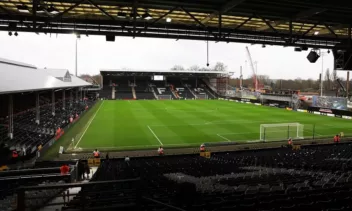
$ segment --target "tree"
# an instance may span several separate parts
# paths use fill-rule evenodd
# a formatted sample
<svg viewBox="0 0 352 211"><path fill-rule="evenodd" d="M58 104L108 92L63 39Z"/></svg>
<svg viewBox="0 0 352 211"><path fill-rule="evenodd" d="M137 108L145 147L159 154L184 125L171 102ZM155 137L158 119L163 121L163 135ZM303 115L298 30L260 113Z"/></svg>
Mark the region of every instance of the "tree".
<svg viewBox="0 0 352 211"><path fill-rule="evenodd" d="M185 70L183 66L179 65L175 65L170 69L173 70Z"/></svg>
<svg viewBox="0 0 352 211"><path fill-rule="evenodd" d="M199 71L201 68L199 66L195 65L192 66L187 69L190 71Z"/></svg>
<svg viewBox="0 0 352 211"><path fill-rule="evenodd" d="M330 90L331 86L331 76L329 68L328 68L325 73L325 84L324 89L326 90Z"/></svg>
<svg viewBox="0 0 352 211"><path fill-rule="evenodd" d="M206 67L203 67L198 70L200 71L209 71L212 70Z"/></svg>
<svg viewBox="0 0 352 211"><path fill-rule="evenodd" d="M337 72L337 71L335 68L332 73L332 77L331 77L334 82L338 79Z"/></svg>
<svg viewBox="0 0 352 211"><path fill-rule="evenodd" d="M338 76L337 75L337 71L338 70L334 69L331 75L332 85L333 83L333 89L336 90L338 86L337 87L337 82Z"/></svg>
<svg viewBox="0 0 352 211"><path fill-rule="evenodd" d="M267 75L257 75L257 79L260 84L266 85L270 85L271 83L270 77Z"/></svg>
<svg viewBox="0 0 352 211"><path fill-rule="evenodd" d="M227 70L227 66L223 63L221 62L217 62L213 68L211 69L214 71L226 71Z"/></svg>

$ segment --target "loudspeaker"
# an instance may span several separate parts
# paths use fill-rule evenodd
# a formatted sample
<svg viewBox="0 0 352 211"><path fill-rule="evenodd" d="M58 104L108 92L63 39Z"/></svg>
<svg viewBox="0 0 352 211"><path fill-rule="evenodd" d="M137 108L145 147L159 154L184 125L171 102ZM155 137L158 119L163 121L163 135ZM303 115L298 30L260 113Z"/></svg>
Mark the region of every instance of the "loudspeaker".
<svg viewBox="0 0 352 211"><path fill-rule="evenodd" d="M115 36L113 35L106 35L106 41L113 42L115 41Z"/></svg>
<svg viewBox="0 0 352 211"><path fill-rule="evenodd" d="M312 51L308 54L307 59L308 59L310 63L315 63L318 59L320 57L315 51Z"/></svg>

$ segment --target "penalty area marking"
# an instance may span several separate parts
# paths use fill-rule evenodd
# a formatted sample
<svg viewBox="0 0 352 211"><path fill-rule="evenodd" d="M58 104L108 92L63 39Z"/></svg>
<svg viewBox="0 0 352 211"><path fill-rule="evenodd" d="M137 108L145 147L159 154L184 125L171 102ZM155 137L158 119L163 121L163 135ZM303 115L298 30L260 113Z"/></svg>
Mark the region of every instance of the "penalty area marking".
<svg viewBox="0 0 352 211"><path fill-rule="evenodd" d="M147 125L148 128L151 132L161 145L163 145L163 144L158 137L150 127L151 126Z"/></svg>
<svg viewBox="0 0 352 211"><path fill-rule="evenodd" d="M103 101L100 105L98 109L97 110L94 115L89 122L87 127L84 131L82 135L74 147L75 150L76 148L82 139L89 127L94 119L98 112L101 108L105 101Z"/></svg>

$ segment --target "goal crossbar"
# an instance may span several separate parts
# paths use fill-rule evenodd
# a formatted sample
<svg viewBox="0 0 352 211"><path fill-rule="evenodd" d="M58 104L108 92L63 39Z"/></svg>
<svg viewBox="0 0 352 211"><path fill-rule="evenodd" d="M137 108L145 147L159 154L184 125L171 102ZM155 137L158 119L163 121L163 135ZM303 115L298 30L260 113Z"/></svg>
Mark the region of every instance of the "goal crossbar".
<svg viewBox="0 0 352 211"><path fill-rule="evenodd" d="M303 139L304 137L303 135L304 125L299 123L280 123L276 124L261 124L260 127L260 140L264 141L277 140L284 140L289 138L298 139Z"/></svg>

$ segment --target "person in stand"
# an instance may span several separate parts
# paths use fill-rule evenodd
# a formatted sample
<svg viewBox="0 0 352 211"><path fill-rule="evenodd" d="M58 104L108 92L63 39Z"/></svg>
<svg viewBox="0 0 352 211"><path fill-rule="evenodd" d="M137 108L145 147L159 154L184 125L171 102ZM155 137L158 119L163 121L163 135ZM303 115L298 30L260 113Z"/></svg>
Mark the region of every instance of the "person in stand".
<svg viewBox="0 0 352 211"><path fill-rule="evenodd" d="M90 172L90 168L87 162L85 163L84 164L84 170L87 176L86 179L89 179Z"/></svg>
<svg viewBox="0 0 352 211"><path fill-rule="evenodd" d="M12 160L16 163L18 159L19 155L16 149L15 148L12 152Z"/></svg>
<svg viewBox="0 0 352 211"><path fill-rule="evenodd" d="M338 134L334 136L334 143L339 143L340 142L340 138Z"/></svg>
<svg viewBox="0 0 352 211"><path fill-rule="evenodd" d="M164 150L162 146L161 145L158 149L158 155L161 156L164 154Z"/></svg>
<svg viewBox="0 0 352 211"><path fill-rule="evenodd" d="M79 160L78 163L78 174L79 180L85 179L84 172L85 174L85 170L84 167L85 167L83 162L81 161L83 160Z"/></svg>
<svg viewBox="0 0 352 211"><path fill-rule="evenodd" d="M67 164L63 164L60 168L61 175L65 175L68 174L70 169L68 165Z"/></svg>
<svg viewBox="0 0 352 211"><path fill-rule="evenodd" d="M288 147L292 147L293 145L293 143L292 138L289 138L288 141Z"/></svg>
<svg viewBox="0 0 352 211"><path fill-rule="evenodd" d="M105 156L106 161L109 161L109 153L106 153L106 158Z"/></svg>
<svg viewBox="0 0 352 211"><path fill-rule="evenodd" d="M94 159L95 158L100 158L100 153L96 148L93 152Z"/></svg>
<svg viewBox="0 0 352 211"><path fill-rule="evenodd" d="M205 148L205 144L201 144L200 147L200 152L205 152L206 151Z"/></svg>

